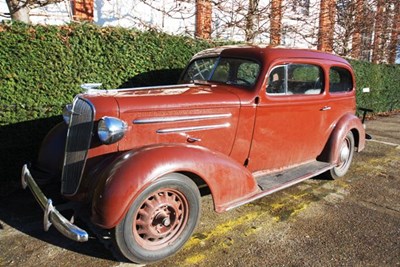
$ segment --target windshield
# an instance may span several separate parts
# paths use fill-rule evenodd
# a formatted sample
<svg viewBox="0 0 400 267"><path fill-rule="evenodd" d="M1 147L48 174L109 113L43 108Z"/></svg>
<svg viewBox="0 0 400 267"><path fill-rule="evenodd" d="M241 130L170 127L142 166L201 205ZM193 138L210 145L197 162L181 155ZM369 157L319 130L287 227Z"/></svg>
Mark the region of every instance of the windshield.
<svg viewBox="0 0 400 267"><path fill-rule="evenodd" d="M245 59L229 58L223 58L215 57L213 58L201 58L194 61L190 64L183 78L183 82L201 81L216 82L247 87L253 87L257 80L260 69L260 65L254 61Z"/></svg>

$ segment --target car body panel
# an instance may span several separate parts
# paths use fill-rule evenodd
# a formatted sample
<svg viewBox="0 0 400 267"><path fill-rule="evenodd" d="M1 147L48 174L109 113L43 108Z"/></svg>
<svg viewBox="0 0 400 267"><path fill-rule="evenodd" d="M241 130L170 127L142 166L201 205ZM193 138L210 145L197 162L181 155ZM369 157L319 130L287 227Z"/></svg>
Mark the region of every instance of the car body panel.
<svg viewBox="0 0 400 267"><path fill-rule="evenodd" d="M155 180L169 173L176 172L194 175L201 178L211 190L216 211L224 210L238 200L246 198L260 191L250 172L240 164L223 154L199 146L178 144L158 144L127 152L118 157L103 173L101 185L97 188L93 198L92 221L105 228L112 228L120 221L135 197Z"/></svg>
<svg viewBox="0 0 400 267"><path fill-rule="evenodd" d="M69 199L89 202L92 206L92 219L95 224L107 229L116 227L138 195L164 175L175 172L185 174L201 187L209 187L216 212L222 212L275 191L280 187L264 192L257 183L257 179L269 173L288 172L294 168L306 164L323 167L287 180L283 188L332 168L339 163L340 145L349 131L353 132L358 152L365 147L365 131L360 121L355 115L355 78L350 63L335 55L303 49L290 49L256 46L235 46L205 50L195 55L191 61L209 57L242 59L256 62L259 67L255 82L250 85L205 81L185 81L182 77L178 85L106 90L90 90L78 95L93 107L94 120L91 143L87 155L82 181L76 194L65 196ZM310 64L318 66L323 74L323 88L320 94L275 95L267 93L271 71L276 67L291 64ZM38 161L42 169L53 162L57 162L53 167L47 166L52 173L63 167L59 160L65 141L66 127L57 126L44 141ZM121 121L125 127L123 136L116 143L104 144L97 135L98 122L106 116ZM353 88L345 92L336 93L330 91L330 71L331 67L341 67L350 73ZM58 152L52 151L53 146Z"/></svg>

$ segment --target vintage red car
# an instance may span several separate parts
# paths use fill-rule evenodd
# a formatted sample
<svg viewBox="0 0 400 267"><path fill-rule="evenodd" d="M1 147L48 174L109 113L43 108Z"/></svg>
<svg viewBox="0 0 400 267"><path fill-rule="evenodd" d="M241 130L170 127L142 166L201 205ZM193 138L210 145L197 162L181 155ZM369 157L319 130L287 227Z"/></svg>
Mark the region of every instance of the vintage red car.
<svg viewBox="0 0 400 267"><path fill-rule="evenodd" d="M171 255L180 249L191 236L200 217L201 192L208 190L212 196L216 212L224 212L323 173L335 178L345 175L351 163L354 151L361 151L365 144L365 131L361 122L356 116L355 81L353 70L347 61L335 55L308 50L253 46L235 46L205 50L194 56L184 71L178 85L109 90L89 89L75 97L72 105L68 105L64 114L65 121L52 129L43 142L37 161L30 167L24 165L22 173L22 187L29 187L45 213L44 219L46 231L52 223L62 234L76 241L88 241L88 234L65 218L42 192L36 181L55 177L61 181L61 194L67 199L86 203L91 209L91 221L100 228L111 229L118 251L129 260L139 263L155 262Z"/></svg>

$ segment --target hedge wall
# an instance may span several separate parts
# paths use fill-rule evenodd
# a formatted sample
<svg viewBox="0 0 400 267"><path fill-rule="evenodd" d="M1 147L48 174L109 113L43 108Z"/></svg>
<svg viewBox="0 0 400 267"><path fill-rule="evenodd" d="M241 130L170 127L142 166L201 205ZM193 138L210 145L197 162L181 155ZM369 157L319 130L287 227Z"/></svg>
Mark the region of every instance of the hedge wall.
<svg viewBox="0 0 400 267"><path fill-rule="evenodd" d="M372 63L350 60L350 62L355 71L357 88L357 105L360 107L364 107L372 109L376 112L383 112L396 110L400 109L400 65L370 64ZM370 93L363 93L362 88L370 88Z"/></svg>
<svg viewBox="0 0 400 267"><path fill-rule="evenodd" d="M0 24L0 140L1 144L0 155L0 195L10 192L10 188L18 187L20 167L24 162L35 158L41 141L50 128L61 120L60 114L65 104L71 102L74 95L80 91L80 84L86 82L101 82L105 88L113 88L145 85L172 84L178 79L180 71L193 54L203 49L218 45L214 43L199 41L185 37L173 36L156 32L142 32L120 28L100 27L90 24L73 24L65 26L31 26L18 23L10 25ZM373 65L363 62L351 61L356 71L358 105L380 111L399 109L400 66ZM367 94L360 93L362 87L371 87L371 93Z"/></svg>
<svg viewBox="0 0 400 267"><path fill-rule="evenodd" d="M143 32L133 31L121 28L102 28L89 24L77 24L59 27L51 26L38 26L34 27L21 24L14 24L10 26L0 26L0 66L1 110L0 125L5 125L30 119L43 118L60 113L61 107L70 101L75 94L80 91L79 85L84 82L101 82L105 88L116 88L127 84L132 78L136 77L136 85L153 81L146 81L146 77L137 78L139 74L157 70L174 70L183 68L185 64L195 52L211 46L211 44L204 42L197 42L191 38L177 37L155 32ZM175 82L176 77L156 77L166 83Z"/></svg>

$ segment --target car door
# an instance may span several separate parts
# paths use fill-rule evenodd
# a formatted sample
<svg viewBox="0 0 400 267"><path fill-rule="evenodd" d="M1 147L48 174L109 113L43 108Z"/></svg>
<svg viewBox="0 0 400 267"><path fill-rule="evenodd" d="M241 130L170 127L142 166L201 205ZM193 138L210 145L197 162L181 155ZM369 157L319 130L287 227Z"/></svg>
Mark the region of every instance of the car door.
<svg viewBox="0 0 400 267"><path fill-rule="evenodd" d="M298 62L287 64L275 65L267 75L266 88L260 91L260 101L257 107L253 139L250 151L248 168L253 172L278 170L314 160L321 152L325 144L329 130L326 121L326 112L330 109L327 105L327 95L324 89L325 83L325 75L322 67L314 64Z"/></svg>

